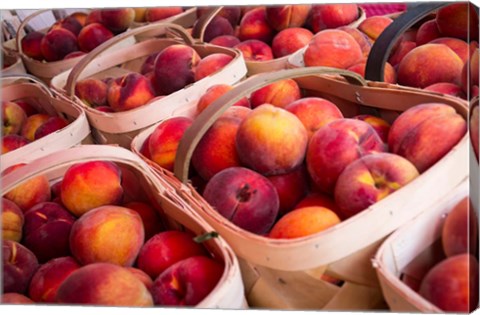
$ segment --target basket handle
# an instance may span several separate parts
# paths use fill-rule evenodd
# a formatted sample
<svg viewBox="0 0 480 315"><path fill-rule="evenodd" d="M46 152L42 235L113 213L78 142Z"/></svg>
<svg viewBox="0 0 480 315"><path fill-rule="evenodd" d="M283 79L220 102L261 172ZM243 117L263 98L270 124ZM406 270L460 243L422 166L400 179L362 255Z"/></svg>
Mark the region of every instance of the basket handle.
<svg viewBox="0 0 480 315"><path fill-rule="evenodd" d="M377 39L371 49L367 60L365 72L365 79L371 81L384 82L384 68L390 54L394 46L394 45L403 33L423 18L438 9L453 3L454 2L433 2L431 3L421 3L411 8L394 20L381 34Z"/></svg>
<svg viewBox="0 0 480 315"><path fill-rule="evenodd" d="M187 129L178 146L174 168L174 176L184 183L187 183L190 160L194 150L200 140L210 127L217 119L225 111L236 102L242 98L258 89L282 79L291 79L301 77L316 75L341 75L349 82L356 85L363 86L367 85L366 81L358 74L350 71L327 67L304 67L272 72L268 72L252 76L235 86L235 88L226 93L221 96L198 115L191 126Z"/></svg>
<svg viewBox="0 0 480 315"><path fill-rule="evenodd" d="M171 23L159 22L155 22L128 31L115 36L95 48L82 58L80 60L72 69L69 74L65 88L67 94L70 98L74 98L74 93L75 83L83 70L101 53L118 43L130 37L153 31L158 31L157 35L163 33L170 31L180 36L187 45L191 46L195 44L195 39L181 26Z"/></svg>
<svg viewBox="0 0 480 315"><path fill-rule="evenodd" d="M23 79L32 81L33 82L37 84L47 93L49 97L54 98L54 96L52 92L48 86L42 81L35 77L35 76L27 74L9 74L11 75L0 76L0 81L9 80L14 80L14 81Z"/></svg>
<svg viewBox="0 0 480 315"><path fill-rule="evenodd" d="M197 21L197 25L201 25L194 29L194 31L192 34L193 37L199 39L200 42L204 42L204 37L205 31L208 26L212 20L216 17L223 8L223 6L218 6L220 7L215 7L209 8L207 12L200 17Z"/></svg>
<svg viewBox="0 0 480 315"><path fill-rule="evenodd" d="M34 18L42 14L46 13L50 11L50 9L42 9L44 10L40 10L36 11L25 18L19 26L16 35L16 43L17 51L20 55L24 56L21 45L22 34L22 30L27 27L28 22L29 22Z"/></svg>

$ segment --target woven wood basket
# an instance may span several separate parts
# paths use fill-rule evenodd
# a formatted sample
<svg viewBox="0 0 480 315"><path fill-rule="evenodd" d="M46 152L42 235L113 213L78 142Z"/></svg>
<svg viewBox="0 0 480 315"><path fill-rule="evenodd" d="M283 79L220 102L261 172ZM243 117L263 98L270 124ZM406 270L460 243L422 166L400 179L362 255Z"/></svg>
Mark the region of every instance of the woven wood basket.
<svg viewBox="0 0 480 315"><path fill-rule="evenodd" d="M360 76L352 72L320 67L292 69L255 75L238 84L233 90L220 97L199 115L184 135L177 150L174 175L141 155L140 149L148 134L142 131L132 143L132 150L140 156L175 188L182 197L230 244L240 260L247 298L250 306L282 309L365 310L385 307L377 277L370 261L382 241L392 232L426 209L468 177L468 166L462 162L468 158L468 139L467 135L441 160L409 184L355 216L323 232L306 237L288 240L272 239L256 235L239 228L216 212L195 190L188 180L190 158L197 143L210 126L228 107L257 89L279 80L293 78L308 95L326 98L336 104L347 118L366 110L381 112L384 118L391 122L400 113L415 105L430 102L443 102L455 108L463 117L467 118L468 104L460 99L430 94L419 90L363 80ZM345 282L340 288L319 278L323 275L332 276Z"/></svg>
<svg viewBox="0 0 480 315"><path fill-rule="evenodd" d="M8 65L8 66L2 69L1 72L1 76L14 75L26 74L27 73L22 60L17 53L14 52L10 50L8 50L3 47L2 48L3 64L1 65Z"/></svg>
<svg viewBox="0 0 480 315"><path fill-rule="evenodd" d="M121 169L126 169L133 173L137 180L137 184L146 195L151 204L158 210L165 225L171 229L186 229L192 231L196 236L211 232L212 228L202 219L191 210L190 206L180 199L166 181L150 170L148 166L137 156L128 150L118 147L106 145L83 145L42 157L2 177L1 190L5 193L33 176L46 175L52 184L60 180L67 169L73 164L83 162L95 160L107 160L117 163ZM215 259L222 261L225 267L223 274L217 285L208 296L198 304L196 308L214 308L237 309L246 307L242 281L238 262L232 250L221 237L214 237L203 243Z"/></svg>
<svg viewBox="0 0 480 315"><path fill-rule="evenodd" d="M166 118L182 114L190 109L189 104L199 98L208 87L217 84L234 84L243 78L247 70L242 56L235 50L196 42L180 25L159 22L136 28L119 35L104 43L92 51L71 70L55 77L52 81L52 87L66 98L84 108L93 130L94 136L98 143L113 143L128 148L134 136L145 128ZM110 113L104 113L88 106L75 96L75 84L80 80L90 77L118 76L134 71L139 71L144 60L151 54L159 51L171 45L180 43L187 44L196 50L202 58L213 53L224 53L232 56L233 60L222 69L211 75L167 96L160 99L155 99L145 105L129 111ZM168 31L175 31L181 38L154 38L137 42L133 45L116 50L108 54L100 54L124 39L146 33L164 34Z"/></svg>

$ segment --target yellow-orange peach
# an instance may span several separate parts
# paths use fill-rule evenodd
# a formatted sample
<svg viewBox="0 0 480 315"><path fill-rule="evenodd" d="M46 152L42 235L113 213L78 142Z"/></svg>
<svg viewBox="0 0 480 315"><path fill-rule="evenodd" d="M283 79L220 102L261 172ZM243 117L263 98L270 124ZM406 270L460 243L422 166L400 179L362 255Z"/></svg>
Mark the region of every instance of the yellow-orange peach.
<svg viewBox="0 0 480 315"><path fill-rule="evenodd" d="M2 239L11 241L20 242L22 237L22 233L24 222L24 217L23 213L19 207L13 202L3 197L1 207L2 211L1 215L2 229Z"/></svg>
<svg viewBox="0 0 480 315"><path fill-rule="evenodd" d="M376 15L368 17L363 21L362 21L358 27L358 29L364 33L373 40L375 41L380 35L393 21L390 17L385 16L381 15Z"/></svg>
<svg viewBox="0 0 480 315"><path fill-rule="evenodd" d="M155 97L155 92L149 80L144 76L138 73L130 73L115 80L108 86L107 95L108 104L115 112L130 110L142 106L146 104Z"/></svg>
<svg viewBox="0 0 480 315"><path fill-rule="evenodd" d="M219 97L234 88L230 85L226 84L216 84L208 88L205 92L199 99L197 103L197 114L199 114ZM238 101L232 106L241 106L245 107L250 108L250 101L245 97Z"/></svg>
<svg viewBox="0 0 480 315"><path fill-rule="evenodd" d="M261 105L266 104L270 104L277 107L284 108L289 104L301 98L301 91L298 85L295 80L291 79L283 79L270 84L263 87L253 92L250 97L250 102L253 109Z"/></svg>

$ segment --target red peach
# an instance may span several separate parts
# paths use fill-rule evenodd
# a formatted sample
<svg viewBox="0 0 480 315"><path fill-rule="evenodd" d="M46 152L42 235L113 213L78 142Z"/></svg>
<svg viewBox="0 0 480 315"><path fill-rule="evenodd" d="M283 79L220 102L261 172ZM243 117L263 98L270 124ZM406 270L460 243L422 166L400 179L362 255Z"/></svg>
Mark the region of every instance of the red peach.
<svg viewBox="0 0 480 315"><path fill-rule="evenodd" d="M298 50L306 46L310 41L313 37L313 33L309 30L305 28L295 27L297 28L288 28L281 31L274 36L272 43L272 51L275 57L278 58L292 54Z"/></svg>
<svg viewBox="0 0 480 315"><path fill-rule="evenodd" d="M10 134L12 135L7 135L2 137L2 154L4 154L17 149L30 143L32 141L30 141L26 138L23 136L15 134Z"/></svg>
<svg viewBox="0 0 480 315"><path fill-rule="evenodd" d="M5 293L0 296L0 303L3 304L18 304L22 305L29 304L34 304L34 303L31 299L24 295L18 293L12 292L10 293Z"/></svg>
<svg viewBox="0 0 480 315"><path fill-rule="evenodd" d="M436 22L434 18L430 20L426 21L420 25L416 34L416 45L419 46L427 43L437 38L441 37L441 35Z"/></svg>
<svg viewBox="0 0 480 315"><path fill-rule="evenodd" d="M383 81L388 83L395 84L396 82L396 72L394 68L391 64L387 62L384 67L384 79ZM363 77L365 77L365 73L366 65L367 61L364 59L360 59L358 62L347 68L347 70L360 74Z"/></svg>
<svg viewBox="0 0 480 315"><path fill-rule="evenodd" d="M266 61L274 59L273 54L271 47L267 44L259 40L253 39L245 40L234 46L234 48L239 49L246 62L247 61Z"/></svg>
<svg viewBox="0 0 480 315"><path fill-rule="evenodd" d="M26 292L32 277L38 268L39 266L37 259L33 253L29 249L17 242L6 240L2 240L2 281L3 293L9 293L13 292L22 294Z"/></svg>
<svg viewBox="0 0 480 315"><path fill-rule="evenodd" d="M81 56L85 56L86 54L85 52L81 51L74 51L66 55L63 59L64 60L76 58Z"/></svg>
<svg viewBox="0 0 480 315"><path fill-rule="evenodd" d="M204 30L203 37L203 41L208 43L209 42L216 37L224 35L234 35L234 29L231 23L225 18L217 15L211 20ZM198 32L201 25L200 20L197 20L193 27L192 31L194 34Z"/></svg>
<svg viewBox="0 0 480 315"><path fill-rule="evenodd" d="M57 28L63 28L68 30L74 34L76 37L81 32L82 26L79 21L75 18L70 16L66 16L66 17L54 23L49 30Z"/></svg>
<svg viewBox="0 0 480 315"><path fill-rule="evenodd" d="M77 82L75 86L75 95L89 106L95 107L99 106L103 106L107 104L107 93L108 85L100 79L92 78L86 78L88 79L83 79Z"/></svg>
<svg viewBox="0 0 480 315"><path fill-rule="evenodd" d="M50 62L55 61L62 60L65 56L74 51L78 51L77 37L71 32L67 30L62 28L50 30L42 39L41 42L41 50L45 60Z"/></svg>
<svg viewBox="0 0 480 315"><path fill-rule="evenodd" d="M126 111L137 108L146 104L155 97L155 92L149 80L145 76L138 73L132 72L115 80L108 86L107 93L107 100L110 107L116 112Z"/></svg>
<svg viewBox="0 0 480 315"><path fill-rule="evenodd" d="M465 40L478 40L479 33L478 29L479 19L473 4L466 2L462 3L454 3L441 8L437 11L435 20L441 35L447 37L453 37Z"/></svg>
<svg viewBox="0 0 480 315"><path fill-rule="evenodd" d="M311 18L310 24L314 33L317 33L323 30L328 29L333 29L350 24L359 18L359 9L357 4L320 4L318 5L313 5L312 9Z"/></svg>
<svg viewBox="0 0 480 315"><path fill-rule="evenodd" d="M350 34L357 42L361 48L363 55L363 56L368 57L368 55L370 51L373 44L373 40L370 39L367 35L360 31L356 28L349 26L341 26L343 27L339 27L336 29L344 31Z"/></svg>
<svg viewBox="0 0 480 315"><path fill-rule="evenodd" d="M27 116L28 117L34 114L40 113L39 112L36 106L32 104L32 102L24 100L17 100L14 102L21 107L25 112Z"/></svg>
<svg viewBox="0 0 480 315"><path fill-rule="evenodd" d="M112 32L107 28L103 25L99 23L91 23L82 28L82 29L78 35L78 44L81 51L85 52L89 52L114 36Z"/></svg>
<svg viewBox="0 0 480 315"><path fill-rule="evenodd" d="M431 91L443 94L450 95L462 98L462 99L466 99L466 95L465 94L460 86L456 84L447 82L440 82L431 85L424 88L424 90L429 91Z"/></svg>
<svg viewBox="0 0 480 315"><path fill-rule="evenodd" d="M154 71L154 65L156 57L158 56L159 52L157 52L147 56L142 65L140 71L141 74L146 75Z"/></svg>
<svg viewBox="0 0 480 315"><path fill-rule="evenodd" d="M2 212L1 211L2 233L2 239L7 240L18 242L22 239L22 233L24 222L24 216L22 210L13 202L7 199L2 197L2 202L1 206Z"/></svg>
<svg viewBox="0 0 480 315"><path fill-rule="evenodd" d="M130 201L132 202L125 203L124 207L131 209L137 212L140 216L144 227L145 235L145 239L148 240L153 236L158 233L164 230L163 224L159 214L157 210L150 205L144 202L136 201Z"/></svg>
<svg viewBox="0 0 480 315"><path fill-rule="evenodd" d="M288 173L277 175L268 176L268 178L275 188L279 197L279 216L282 216L286 213L292 210L297 203L307 194L308 190L308 175L303 164L300 167Z"/></svg>
<svg viewBox="0 0 480 315"><path fill-rule="evenodd" d="M216 84L209 87L203 95L199 99L197 105L197 114L201 113L206 108L217 99L224 94L233 89L232 85L222 84ZM238 101L232 106L240 106L250 108L250 101L245 97Z"/></svg>
<svg viewBox="0 0 480 315"><path fill-rule="evenodd" d="M41 125L37 128L34 134L35 141L46 136L52 133L62 129L68 126L69 122L64 118L57 116L51 116Z"/></svg>
<svg viewBox="0 0 480 315"><path fill-rule="evenodd" d="M263 87L251 93L250 102L253 109L261 105L266 104L270 104L276 107L284 108L291 103L300 99L301 97L301 91L298 85L295 80L291 79L283 79L270 84Z"/></svg>
<svg viewBox="0 0 480 315"><path fill-rule="evenodd" d="M257 7L245 13L240 21L238 37L242 41L253 39L259 40L269 44L273 38L274 30L269 24L267 20L265 7Z"/></svg>
<svg viewBox="0 0 480 315"><path fill-rule="evenodd" d="M86 17L84 26L85 26L92 23L102 23L101 18L101 9L92 9L87 15Z"/></svg>
<svg viewBox="0 0 480 315"><path fill-rule="evenodd" d="M177 15L183 12L184 11L182 7L177 6L173 6L171 7L149 7L145 9L144 17L146 22L152 22L166 19L167 18Z"/></svg>
<svg viewBox="0 0 480 315"><path fill-rule="evenodd" d="M266 18L269 25L275 30L279 32L288 28L293 28L302 27L306 22L308 17L309 17L312 6L307 4L303 5L294 5L272 6L266 8Z"/></svg>
<svg viewBox="0 0 480 315"><path fill-rule="evenodd" d="M101 9L100 15L101 23L110 30L113 34L118 34L125 31L130 27L133 22L135 15L135 11L131 8L117 8L115 9Z"/></svg>
<svg viewBox="0 0 480 315"><path fill-rule="evenodd" d="M213 53L201 59L198 63L195 68L194 81L198 81L206 77L214 74L223 68L233 60L232 56L222 53Z"/></svg>
<svg viewBox="0 0 480 315"><path fill-rule="evenodd" d="M216 45L224 47L232 48L241 42L240 41L237 36L231 35L220 35L222 36L218 36L212 39L209 43L213 45Z"/></svg>
<svg viewBox="0 0 480 315"><path fill-rule="evenodd" d="M379 117L371 115L363 114L365 115L358 115L351 118L356 119L364 121L371 125L378 134L381 140L385 143L387 143L388 139L388 135L391 125L385 120Z"/></svg>
<svg viewBox="0 0 480 315"><path fill-rule="evenodd" d="M405 56L412 50L418 46L415 42L405 40L400 42L400 44L396 46L390 55L388 59L388 63L390 63L393 67L397 67L398 65Z"/></svg>
<svg viewBox="0 0 480 315"><path fill-rule="evenodd" d="M21 40L21 47L24 54L29 57L36 60L43 60L44 58L41 48L41 45L42 39L46 35L38 31L34 31L26 34Z"/></svg>
<svg viewBox="0 0 480 315"><path fill-rule="evenodd" d="M432 44L444 44L446 45L454 51L460 58L465 64L470 55L470 48L469 44L465 41L460 39L454 38L445 37L442 37L435 39L430 42Z"/></svg>
<svg viewBox="0 0 480 315"><path fill-rule="evenodd" d="M35 114L27 117L27 118L21 129L20 134L22 136L26 138L31 141L35 141L35 133L37 129L47 121L50 117L48 114L43 114L39 113L41 114Z"/></svg>

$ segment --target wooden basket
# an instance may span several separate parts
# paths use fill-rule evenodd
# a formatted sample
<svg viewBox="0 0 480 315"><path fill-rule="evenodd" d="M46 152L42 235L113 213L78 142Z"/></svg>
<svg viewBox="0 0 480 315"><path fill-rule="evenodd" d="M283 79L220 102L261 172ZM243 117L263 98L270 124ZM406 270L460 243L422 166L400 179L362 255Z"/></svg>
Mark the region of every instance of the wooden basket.
<svg viewBox="0 0 480 315"><path fill-rule="evenodd" d="M337 104L347 118L357 115L361 109L381 110L385 118L391 122L398 114L417 104L432 102L443 102L455 108L463 117L467 118L468 106L465 101L452 97L443 97L418 90L382 83L366 81L353 72L321 67L308 67L265 73L253 76L240 83L232 90L222 96L204 110L187 130L178 147L174 175L141 155L140 149L147 135L142 133L132 143L132 150L141 156L178 191L181 196L230 244L240 260L247 297L250 306L289 309L361 310L385 307L377 278L370 261L383 239L392 232L426 209L468 177L468 166L465 162L468 157L468 139L467 135L441 160L409 184L355 216L321 233L297 239L271 239L250 233L237 227L218 213L199 195L188 181L188 174L190 159L196 145L210 126L228 107L257 89L281 79L293 78L309 95L323 97ZM340 288L320 279L321 274L330 275L345 282ZM337 74L345 76L351 83Z"/></svg>
<svg viewBox="0 0 480 315"><path fill-rule="evenodd" d="M294 53L289 55L274 59L265 61L246 61L248 72L248 76L260 73L273 71L277 71L288 68L289 58L296 53ZM208 25L211 21L220 11L223 7L219 7L211 10L208 14L202 21L202 27L198 28L200 33L196 34L193 34L193 36L203 42L204 33ZM366 17L365 11L360 7L358 7L359 15L358 19L351 23L346 26L357 27Z"/></svg>
<svg viewBox="0 0 480 315"><path fill-rule="evenodd" d="M381 245L372 262L376 269L384 296L391 310L395 312L436 313L445 313L421 296L399 278L404 274L416 279L437 262L435 255L442 250L440 240L442 228L447 215L460 200L469 195L469 180L465 180L428 209L396 231Z"/></svg>
<svg viewBox="0 0 480 315"><path fill-rule="evenodd" d="M23 64L22 60L17 53L11 51L6 49L2 46L2 51L3 61L2 65L7 64L9 65L7 67L2 69L1 72L1 76L14 75L26 74L26 70Z"/></svg>
<svg viewBox="0 0 480 315"><path fill-rule="evenodd" d="M53 183L60 180L67 169L75 163L97 160L107 160L117 163L122 169L126 168L136 176L138 186L145 192L147 198L158 211L164 223L171 229L188 229L196 235L201 235L211 232L212 228L202 219L192 211L190 207L178 197L173 189L163 179L153 172L149 168L140 158L128 150L118 147L106 145L82 145L39 158L26 165L11 172L4 176L1 183L2 193L6 193L29 178L44 174ZM195 307L199 308L216 308L237 309L246 307L242 281L238 262L232 250L221 237L214 237L203 243L216 260L222 261L225 267L224 272L218 284L209 295Z"/></svg>
<svg viewBox="0 0 480 315"><path fill-rule="evenodd" d="M233 84L241 80L247 72L244 60L240 53L232 49L206 44L198 43L180 26L169 23L152 23L145 26L133 29L125 33L119 35L104 43L92 51L71 70L63 73L52 80L53 88L63 94L65 98L70 99L84 108L93 130L95 139L100 143L114 143L129 148L133 137L143 129L157 122L169 117L181 115L190 109L189 103L196 100L211 86L217 84ZM194 48L202 58L213 53L224 53L233 57L232 61L219 71L163 98L152 101L145 105L129 111L112 113L105 113L87 106L75 96L75 83L88 77L100 77L120 75L139 70L144 60L151 54L160 51L170 45L184 43ZM99 54L125 38L152 32L163 34L169 30L179 33L183 40L176 38L151 38L101 56Z"/></svg>
<svg viewBox="0 0 480 315"><path fill-rule="evenodd" d="M25 34L24 30L29 21L44 14L52 14L51 10L47 9L39 10L25 18L20 25L17 34L15 42L17 51L23 61L28 73L32 74L46 83L50 84L51 79L55 76L71 68L80 60L85 56L80 56L64 60L49 62L36 60L29 57L24 54L21 45L21 41ZM132 45L133 41L127 41L119 42L117 46L112 47L112 51L124 46ZM46 33L47 29L41 31Z"/></svg>
<svg viewBox="0 0 480 315"><path fill-rule="evenodd" d="M19 163L27 163L32 160L51 153L77 145L82 143L87 144L93 142L90 132L90 128L88 122L85 112L80 108L71 102L57 97L51 91L43 82L29 75L11 75L2 78L2 100L7 101L13 101L22 99L26 99L41 112L54 116L59 115L69 121L69 125L57 131L10 152L0 155L0 170L2 171L12 165Z"/></svg>

